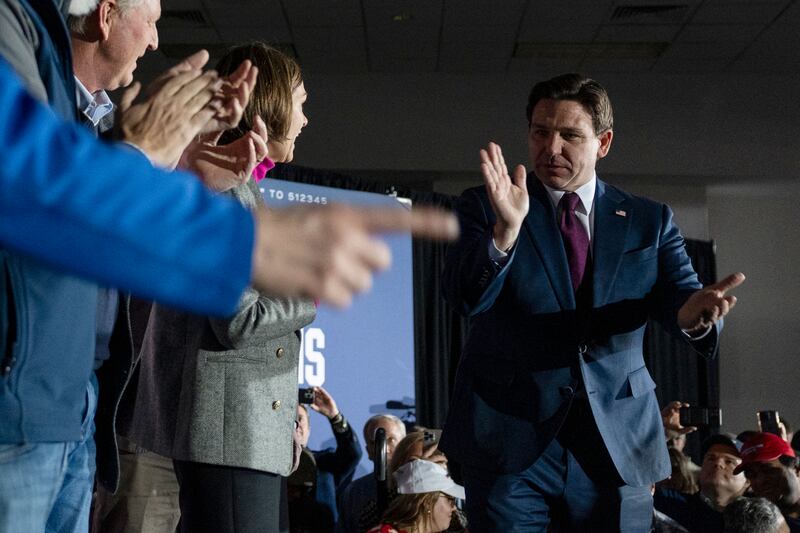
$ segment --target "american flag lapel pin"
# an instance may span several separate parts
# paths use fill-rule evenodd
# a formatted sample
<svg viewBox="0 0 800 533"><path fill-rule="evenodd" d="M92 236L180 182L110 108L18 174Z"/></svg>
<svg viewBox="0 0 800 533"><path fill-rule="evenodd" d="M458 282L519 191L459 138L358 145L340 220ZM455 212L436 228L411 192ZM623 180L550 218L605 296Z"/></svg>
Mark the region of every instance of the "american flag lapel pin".
<svg viewBox="0 0 800 533"><path fill-rule="evenodd" d="M626 211L622 210L616 210L615 213L617 216L626 217L627 215Z"/></svg>

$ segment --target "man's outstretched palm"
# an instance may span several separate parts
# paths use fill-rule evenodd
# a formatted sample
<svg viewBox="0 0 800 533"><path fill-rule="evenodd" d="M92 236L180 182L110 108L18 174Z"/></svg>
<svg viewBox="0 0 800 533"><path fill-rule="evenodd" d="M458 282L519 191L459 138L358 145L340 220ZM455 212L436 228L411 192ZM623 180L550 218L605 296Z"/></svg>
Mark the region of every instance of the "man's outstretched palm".
<svg viewBox="0 0 800 533"><path fill-rule="evenodd" d="M529 199L526 182L526 170L521 164L516 167L512 178L509 173L500 148L497 144L490 142L486 149L480 150L481 168L488 196L497 220L493 232L494 241L499 250L508 250L515 243L523 221L529 210Z"/></svg>

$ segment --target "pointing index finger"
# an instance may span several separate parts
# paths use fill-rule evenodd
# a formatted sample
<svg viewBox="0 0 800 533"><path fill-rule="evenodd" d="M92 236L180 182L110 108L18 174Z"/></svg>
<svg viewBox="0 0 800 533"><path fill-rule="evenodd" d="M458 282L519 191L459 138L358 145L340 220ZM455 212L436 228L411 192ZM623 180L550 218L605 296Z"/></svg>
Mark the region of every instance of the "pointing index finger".
<svg viewBox="0 0 800 533"><path fill-rule="evenodd" d="M712 289L720 291L724 294L724 293L737 287L743 283L746 278L744 274L740 272L738 272L728 276L722 280L711 286Z"/></svg>
<svg viewBox="0 0 800 533"><path fill-rule="evenodd" d="M371 233L396 232L411 232L414 236L442 240L451 240L457 238L459 231L458 222L454 215L440 209L430 208L416 208L410 212L404 209L398 208L389 209L369 208L356 213L363 226Z"/></svg>

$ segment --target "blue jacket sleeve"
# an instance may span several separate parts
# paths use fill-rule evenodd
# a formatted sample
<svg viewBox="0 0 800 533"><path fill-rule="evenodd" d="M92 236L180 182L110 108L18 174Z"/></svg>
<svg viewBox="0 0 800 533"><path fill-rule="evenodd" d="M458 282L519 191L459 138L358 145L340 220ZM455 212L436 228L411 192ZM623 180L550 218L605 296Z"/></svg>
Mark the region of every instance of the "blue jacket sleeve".
<svg viewBox="0 0 800 533"><path fill-rule="evenodd" d="M495 216L485 196L478 192L481 188L473 188L464 192L456 204L455 211L459 219L461 231L459 240L448 247L442 278L442 285L445 298L462 315L471 317L486 310L492 306L500 293L516 252L516 247L503 268L498 267L489 257L488 249L492 238L492 229L495 223Z"/></svg>
<svg viewBox="0 0 800 533"><path fill-rule="evenodd" d="M152 299L200 313L218 315L231 313L249 280L254 232L253 216L233 200L214 195L190 174L170 173L153 168L145 158L133 150L103 144L79 126L63 122L26 92L7 63L0 57L0 227L0 245L33 256L61 270Z"/></svg>

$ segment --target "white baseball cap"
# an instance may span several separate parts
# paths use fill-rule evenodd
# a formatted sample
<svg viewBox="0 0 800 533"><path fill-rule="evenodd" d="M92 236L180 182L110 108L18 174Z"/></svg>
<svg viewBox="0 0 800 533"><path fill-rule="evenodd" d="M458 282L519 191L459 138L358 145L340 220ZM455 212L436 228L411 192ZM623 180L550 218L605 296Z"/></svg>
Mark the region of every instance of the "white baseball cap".
<svg viewBox="0 0 800 533"><path fill-rule="evenodd" d="M419 494L440 491L459 499L465 499L465 492L463 487L455 483L450 477L446 469L439 465L430 461L420 459L416 459L399 467L393 475L397 485L398 494Z"/></svg>

